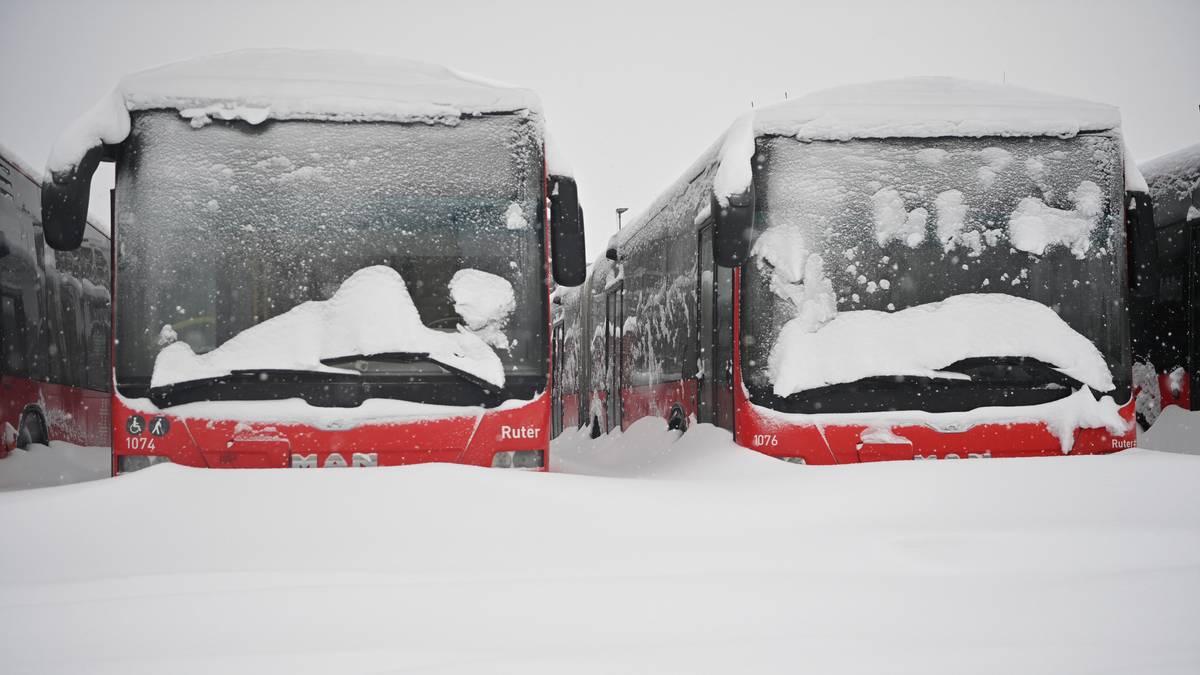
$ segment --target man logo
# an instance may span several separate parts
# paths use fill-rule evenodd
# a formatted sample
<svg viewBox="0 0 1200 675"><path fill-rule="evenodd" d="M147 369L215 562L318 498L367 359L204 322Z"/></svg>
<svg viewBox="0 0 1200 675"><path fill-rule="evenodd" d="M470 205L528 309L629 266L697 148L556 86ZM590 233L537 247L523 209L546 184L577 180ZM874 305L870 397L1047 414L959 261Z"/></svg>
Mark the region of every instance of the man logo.
<svg viewBox="0 0 1200 675"><path fill-rule="evenodd" d="M318 464L318 455L314 453L305 454L293 453L291 457L291 468L316 468L320 466L327 468L340 468L349 466L358 467L373 467L378 465L378 453L353 453L349 464L341 453L335 453L328 454L322 466Z"/></svg>

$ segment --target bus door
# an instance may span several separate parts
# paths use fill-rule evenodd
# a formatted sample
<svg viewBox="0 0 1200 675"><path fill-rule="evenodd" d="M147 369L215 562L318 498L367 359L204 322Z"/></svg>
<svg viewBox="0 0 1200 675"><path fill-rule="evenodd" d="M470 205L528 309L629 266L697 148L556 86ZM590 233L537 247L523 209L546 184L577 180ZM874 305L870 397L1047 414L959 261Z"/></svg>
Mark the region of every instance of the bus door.
<svg viewBox="0 0 1200 675"><path fill-rule="evenodd" d="M605 347L608 376L606 410L606 431L621 428L621 383L621 374L623 362L623 282L617 282L606 292L606 318Z"/></svg>
<svg viewBox="0 0 1200 675"><path fill-rule="evenodd" d="M699 232L698 279L698 331L699 349L697 410L699 422L708 422L733 431L733 334L732 269L716 265L713 256L713 228L710 223Z"/></svg>
<svg viewBox="0 0 1200 675"><path fill-rule="evenodd" d="M561 320L553 326L552 363L551 429L551 438L556 438L563 431L563 396L562 379L564 356L564 342L565 322Z"/></svg>
<svg viewBox="0 0 1200 675"><path fill-rule="evenodd" d="M1189 270L1186 281L1188 291L1186 295L1188 307L1185 307L1187 324L1186 336L1188 375L1190 379L1190 410L1200 410L1200 217L1188 219L1185 226L1186 230L1187 251L1189 258Z"/></svg>

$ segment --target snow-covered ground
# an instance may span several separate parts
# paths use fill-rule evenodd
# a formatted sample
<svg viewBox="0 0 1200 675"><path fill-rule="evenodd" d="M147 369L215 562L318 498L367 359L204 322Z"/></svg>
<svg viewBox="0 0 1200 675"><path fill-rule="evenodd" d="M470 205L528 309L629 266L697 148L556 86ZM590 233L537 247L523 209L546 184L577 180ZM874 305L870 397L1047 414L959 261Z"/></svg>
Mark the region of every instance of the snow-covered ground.
<svg viewBox="0 0 1200 675"><path fill-rule="evenodd" d="M60 441L51 441L49 446L34 444L30 450L14 449L7 458L0 460L0 491L17 490L74 483L111 476L111 458L110 449L106 447L83 447Z"/></svg>
<svg viewBox="0 0 1200 675"><path fill-rule="evenodd" d="M1200 412L1188 412L1177 406L1172 405L1162 409L1150 430L1143 432L1139 431L1138 440L1139 447L1171 452L1200 455Z"/></svg>
<svg viewBox="0 0 1200 675"><path fill-rule="evenodd" d="M1136 450L1108 456L880 463L842 468L789 465L734 446L723 431L700 425L681 438L648 419L623 434L593 442L573 434L555 445L553 474L439 465L336 471L211 471L162 465L116 479L0 495L0 653L4 672L175 673L775 672L866 673L1196 673L1200 667L1200 457Z"/></svg>

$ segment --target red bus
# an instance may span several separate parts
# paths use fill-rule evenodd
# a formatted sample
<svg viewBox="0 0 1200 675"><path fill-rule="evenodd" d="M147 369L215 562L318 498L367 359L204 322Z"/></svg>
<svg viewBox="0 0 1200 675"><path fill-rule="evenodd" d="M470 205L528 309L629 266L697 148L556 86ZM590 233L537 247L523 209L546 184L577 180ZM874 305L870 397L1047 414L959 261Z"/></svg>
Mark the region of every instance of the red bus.
<svg viewBox="0 0 1200 675"><path fill-rule="evenodd" d="M109 445L110 411L108 380L110 317L110 244L108 235L89 221L82 228L80 245L71 252L54 251L46 246L40 216L39 180L10 153L0 147L0 424L3 430L2 457L15 447L26 448L56 440L91 446Z"/></svg>
<svg viewBox="0 0 1200 675"><path fill-rule="evenodd" d="M1141 166L1153 203L1155 228L1153 242L1157 249L1160 282L1157 295L1138 309L1138 319L1135 323L1135 375L1143 380L1138 401L1138 421L1145 427L1150 426L1164 407L1174 405L1191 410L1200 410L1200 143L1146 162Z"/></svg>
<svg viewBox="0 0 1200 675"><path fill-rule="evenodd" d="M823 464L892 459L1022 456L1109 452L1134 445L1129 299L1150 293L1156 280L1146 252L1128 247L1128 229L1146 228L1145 209L1128 208L1126 185L1126 160L1115 108L1010 87L942 78L915 78L835 89L754 111L743 117L632 223L614 237L604 258L596 261L578 295L563 295L564 349L574 336L578 372L563 381L562 427L578 422L600 434L652 415L679 429L696 420L727 428L738 444L790 461Z"/></svg>
<svg viewBox="0 0 1200 675"><path fill-rule="evenodd" d="M113 470L117 474L164 461L200 467L332 467L444 462L544 470L550 410L549 294L551 283L579 284L584 274L582 219L574 180L546 159L543 115L533 92L472 78L439 66L345 52L251 50L201 58L127 76L107 99L63 134L50 159L42 204L48 243L63 251L78 247L90 178L99 160L117 165L114 191Z"/></svg>

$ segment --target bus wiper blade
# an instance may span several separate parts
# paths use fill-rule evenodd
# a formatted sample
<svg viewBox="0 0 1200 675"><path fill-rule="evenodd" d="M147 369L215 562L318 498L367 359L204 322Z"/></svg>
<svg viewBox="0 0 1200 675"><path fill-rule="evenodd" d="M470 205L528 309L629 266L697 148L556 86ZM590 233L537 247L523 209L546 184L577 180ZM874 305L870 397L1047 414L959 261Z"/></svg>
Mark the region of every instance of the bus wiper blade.
<svg viewBox="0 0 1200 675"><path fill-rule="evenodd" d="M347 367L359 361L390 363L431 363L469 383L473 384L490 394L499 394L502 388L474 374L436 358L425 352L386 352L384 353L347 355L320 360L322 364L334 367Z"/></svg>
<svg viewBox="0 0 1200 675"><path fill-rule="evenodd" d="M170 406L176 394L210 388L217 388L249 382L323 382L353 380L361 380L361 374L356 371L335 372L293 369L265 369L239 369L223 375L171 383L152 387L147 390L147 397L159 407Z"/></svg>
<svg viewBox="0 0 1200 675"><path fill-rule="evenodd" d="M1057 385L1076 388L1082 384L1049 363L1030 357L993 357L975 357L961 360L947 366L941 370L967 375L975 382L993 382L1000 383Z"/></svg>

